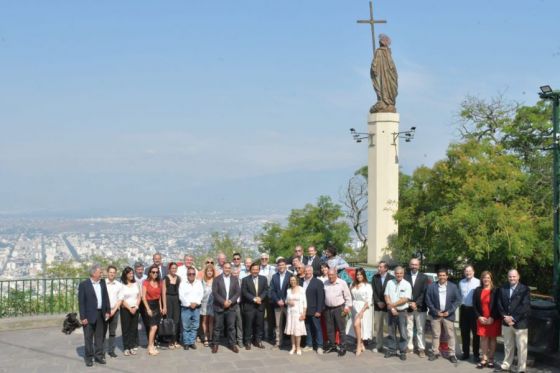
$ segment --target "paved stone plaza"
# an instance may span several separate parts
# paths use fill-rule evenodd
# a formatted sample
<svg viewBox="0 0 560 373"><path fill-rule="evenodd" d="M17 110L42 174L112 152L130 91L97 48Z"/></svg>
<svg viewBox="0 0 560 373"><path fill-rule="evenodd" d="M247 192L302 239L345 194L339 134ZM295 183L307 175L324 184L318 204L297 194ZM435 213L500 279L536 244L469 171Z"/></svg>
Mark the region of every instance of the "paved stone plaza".
<svg viewBox="0 0 560 373"><path fill-rule="evenodd" d="M347 372L397 372L408 371L417 373L456 372L478 372L473 362L460 362L457 367L442 359L433 362L410 355L404 363L397 358L385 359L382 354L367 351L357 358L352 352L341 358L333 354L319 355L313 352L307 352L300 356L290 356L287 351L273 351L267 343L265 350L253 349L249 351L242 349L238 355L221 346L218 354L211 354L210 349L198 344L198 350L161 350L160 354L154 357L148 356L145 349L140 349L137 356L124 357L119 349L117 358L107 357L107 366L96 365L92 368L86 368L83 361L83 335L75 333L69 336L62 334L59 328L50 327L37 329L0 332L0 372L67 372L90 371L141 372L233 372L317 372L322 371L326 373ZM528 371L533 372L560 372L560 369L541 365ZM491 372L488 368L483 372ZM120 336L117 341L120 345Z"/></svg>

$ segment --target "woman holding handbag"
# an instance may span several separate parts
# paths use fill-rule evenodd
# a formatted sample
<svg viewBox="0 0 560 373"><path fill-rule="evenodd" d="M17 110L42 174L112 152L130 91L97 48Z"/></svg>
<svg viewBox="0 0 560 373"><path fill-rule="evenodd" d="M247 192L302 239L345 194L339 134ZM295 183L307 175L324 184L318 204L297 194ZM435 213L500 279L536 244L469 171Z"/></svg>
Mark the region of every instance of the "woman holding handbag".
<svg viewBox="0 0 560 373"><path fill-rule="evenodd" d="M168 319L173 320L173 326L171 334L167 337L169 349L174 349L180 347L178 343L179 335L179 327L181 319L181 315L180 304L178 295L178 291L181 279L177 274L178 265L174 262L168 264L168 273L163 282L162 283L162 295L163 299L162 303L164 306L164 313Z"/></svg>

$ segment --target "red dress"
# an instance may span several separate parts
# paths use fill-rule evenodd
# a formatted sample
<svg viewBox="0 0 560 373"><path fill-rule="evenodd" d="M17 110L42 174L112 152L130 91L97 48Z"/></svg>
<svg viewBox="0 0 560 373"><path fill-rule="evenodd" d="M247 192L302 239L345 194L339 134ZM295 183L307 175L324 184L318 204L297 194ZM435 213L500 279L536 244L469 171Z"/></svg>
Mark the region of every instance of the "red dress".
<svg viewBox="0 0 560 373"><path fill-rule="evenodd" d="M477 320L477 333L479 336L492 337L496 337L501 335L501 319L495 319L492 324L486 325L481 324L480 320ZM481 296L481 300L482 316L488 318L491 314L490 305L491 289L482 289Z"/></svg>

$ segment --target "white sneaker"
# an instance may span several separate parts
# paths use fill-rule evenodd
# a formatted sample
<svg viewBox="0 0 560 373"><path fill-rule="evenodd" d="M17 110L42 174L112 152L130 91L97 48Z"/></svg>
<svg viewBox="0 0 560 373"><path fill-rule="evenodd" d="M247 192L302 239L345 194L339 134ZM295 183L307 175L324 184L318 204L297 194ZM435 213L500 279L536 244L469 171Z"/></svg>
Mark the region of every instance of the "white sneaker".
<svg viewBox="0 0 560 373"><path fill-rule="evenodd" d="M322 348L320 346L317 350L317 354L322 355L324 352Z"/></svg>
<svg viewBox="0 0 560 373"><path fill-rule="evenodd" d="M378 353L378 349L377 348L373 348L373 350L371 350L375 353Z"/></svg>
<svg viewBox="0 0 560 373"><path fill-rule="evenodd" d="M303 348L303 351L306 352L313 351L313 347L311 347L307 346Z"/></svg>
<svg viewBox="0 0 560 373"><path fill-rule="evenodd" d="M127 349L127 350L124 351L124 356L130 356L131 355L131 351Z"/></svg>

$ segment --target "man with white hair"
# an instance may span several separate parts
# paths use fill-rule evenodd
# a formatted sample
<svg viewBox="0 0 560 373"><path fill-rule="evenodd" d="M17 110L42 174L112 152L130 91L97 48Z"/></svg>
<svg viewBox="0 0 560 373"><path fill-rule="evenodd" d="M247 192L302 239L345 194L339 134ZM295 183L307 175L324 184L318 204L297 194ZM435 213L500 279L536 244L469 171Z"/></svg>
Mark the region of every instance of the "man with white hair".
<svg viewBox="0 0 560 373"><path fill-rule="evenodd" d="M520 283L520 276L517 270L511 269L508 273L508 283L500 288L498 296L498 311L503 318L502 325L502 335L504 339L504 360L502 364L496 368L496 371L510 371L513 362L515 349L517 348L518 363L517 372L526 372L527 353L528 325L531 308L530 301L530 291L528 287Z"/></svg>
<svg viewBox="0 0 560 373"><path fill-rule="evenodd" d="M274 307L272 303L268 297L264 300L265 310L265 326L263 329L263 333L265 333L266 337L265 339L272 343L276 342L275 341L275 318ZM271 281L273 276L276 272L276 268L269 264L269 255L266 253L261 253L260 258L260 266L259 275L266 277L267 281L267 286L270 286Z"/></svg>
<svg viewBox="0 0 560 373"><path fill-rule="evenodd" d="M184 256L184 261L183 265L179 266L177 270L177 276L179 276L180 277L182 282L189 280L188 277L187 272L188 274L188 269L192 268L195 272L195 277L198 273L198 271L194 265L194 260L192 256L187 254L185 255Z"/></svg>
<svg viewBox="0 0 560 373"><path fill-rule="evenodd" d="M89 271L90 278L83 281L79 284L78 291L79 313L80 320L83 326L83 330L85 346L85 352L84 357L86 366L89 367L93 366L93 358L99 364L106 364L104 349L104 339L106 327L106 320L111 316L110 301L105 281L101 277L102 273L100 265L94 264Z"/></svg>
<svg viewBox="0 0 560 373"><path fill-rule="evenodd" d="M215 266L216 277L223 273L223 267L227 260L227 258L225 254L221 252L219 253L218 254L216 260L217 262Z"/></svg>
<svg viewBox="0 0 560 373"><path fill-rule="evenodd" d="M406 351L408 342L406 325L407 319L408 302L412 297L412 288L409 282L404 279L404 268L398 265L394 270L395 278L389 281L386 288L384 296L388 311L388 327L387 350L385 354L385 359L395 355L398 348L400 352L400 360L406 360ZM400 337L397 341L396 330L398 329Z"/></svg>
<svg viewBox="0 0 560 373"><path fill-rule="evenodd" d="M325 350L328 352L338 352L339 356L345 355L346 351L346 325L345 318L350 312L352 305L351 293L346 282L338 278L336 269L330 268L328 272L328 280L324 283L325 299L325 321L327 332L329 345ZM339 332L340 337L339 339L340 343L337 347L335 337L337 329Z"/></svg>

